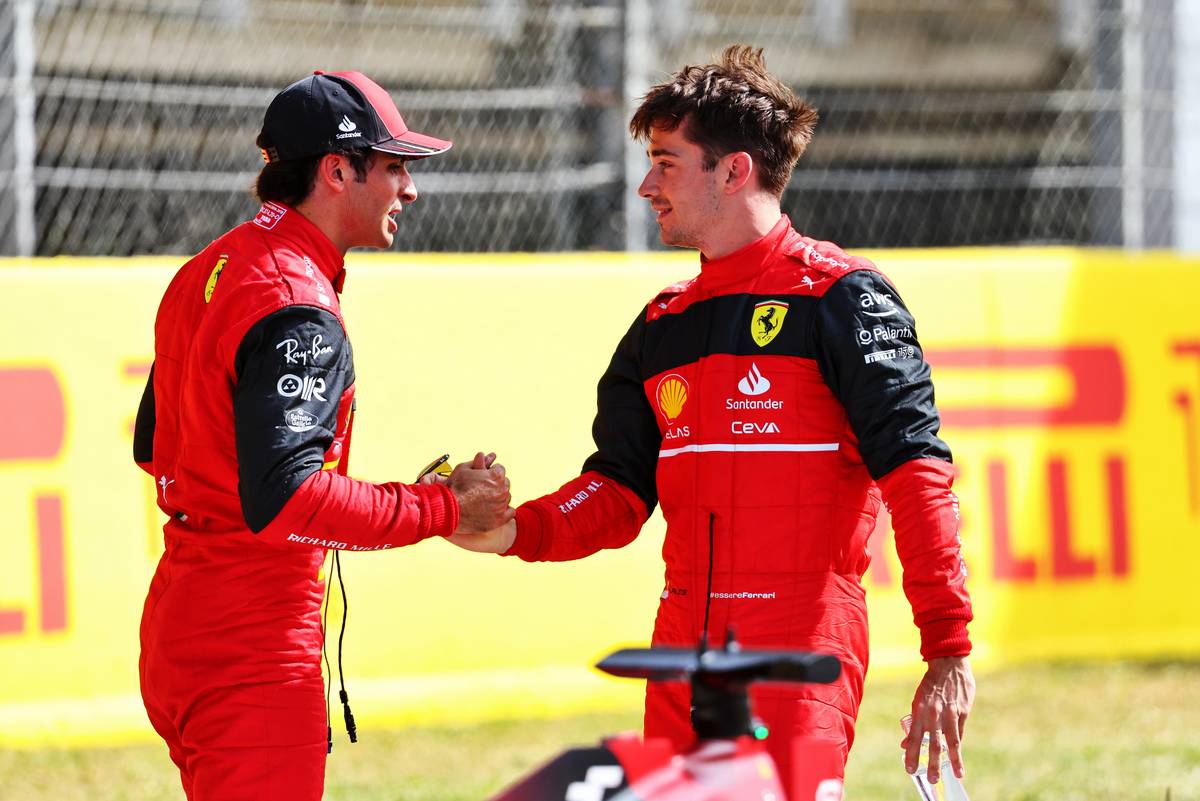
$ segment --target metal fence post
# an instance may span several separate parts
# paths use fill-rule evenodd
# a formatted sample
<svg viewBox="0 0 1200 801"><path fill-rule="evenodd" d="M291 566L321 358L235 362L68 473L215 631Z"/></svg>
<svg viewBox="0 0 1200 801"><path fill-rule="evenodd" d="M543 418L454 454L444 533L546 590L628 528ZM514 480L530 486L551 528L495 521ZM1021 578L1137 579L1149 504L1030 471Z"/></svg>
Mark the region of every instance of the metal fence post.
<svg viewBox="0 0 1200 801"><path fill-rule="evenodd" d="M1175 157L1175 73L1174 66L1176 59L1174 21L1176 17L1176 0L1142 0L1143 68L1143 101L1142 108L1144 147L1141 167L1143 174L1143 246L1149 248L1171 247L1177 239L1174 228L1174 208L1176 201L1172 179Z"/></svg>
<svg viewBox="0 0 1200 801"><path fill-rule="evenodd" d="M1145 198L1144 175L1144 41L1142 0L1123 0L1121 39L1122 65L1121 91L1122 103L1122 222L1123 244L1127 249L1140 249L1144 247L1144 210Z"/></svg>
<svg viewBox="0 0 1200 801"><path fill-rule="evenodd" d="M624 104L626 121L632 113L639 99L650 86L650 55L653 44L650 27L651 17L648 0L628 0L625 13L624 69ZM637 195L636 191L645 170L646 162L643 143L635 141L630 137L626 137L624 157L624 222L626 251L644 251L649 249L648 207Z"/></svg>
<svg viewBox="0 0 1200 801"><path fill-rule="evenodd" d="M1175 66L1176 74L1174 190L1176 197L1174 216L1177 247L1193 253L1200 252L1200 5L1185 2L1178 5L1175 28L1177 61Z"/></svg>
<svg viewBox="0 0 1200 801"><path fill-rule="evenodd" d="M0 82L0 130L7 133L0 137L0 174L6 174L7 190L0 199L0 254L30 256L37 250L35 210L36 194L34 166L36 154L35 107L33 76L35 57L34 20L35 0L16 0L0 8L0 42L7 46L0 46L0 72L6 80Z"/></svg>

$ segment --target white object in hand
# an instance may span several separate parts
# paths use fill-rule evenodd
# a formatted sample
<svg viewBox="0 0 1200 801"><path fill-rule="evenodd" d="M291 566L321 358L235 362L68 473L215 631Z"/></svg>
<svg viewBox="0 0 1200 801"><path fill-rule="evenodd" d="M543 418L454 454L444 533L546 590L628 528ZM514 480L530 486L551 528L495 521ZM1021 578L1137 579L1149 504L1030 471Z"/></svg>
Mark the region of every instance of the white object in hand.
<svg viewBox="0 0 1200 801"><path fill-rule="evenodd" d="M916 788L919 798L923 801L970 801L960 780L955 776L948 757L948 749L943 737L940 761L940 781L934 785L930 783L927 776L929 744L929 735L927 732L923 737L917 769L910 777ZM905 716L900 724L905 736L909 732L911 725L911 716Z"/></svg>

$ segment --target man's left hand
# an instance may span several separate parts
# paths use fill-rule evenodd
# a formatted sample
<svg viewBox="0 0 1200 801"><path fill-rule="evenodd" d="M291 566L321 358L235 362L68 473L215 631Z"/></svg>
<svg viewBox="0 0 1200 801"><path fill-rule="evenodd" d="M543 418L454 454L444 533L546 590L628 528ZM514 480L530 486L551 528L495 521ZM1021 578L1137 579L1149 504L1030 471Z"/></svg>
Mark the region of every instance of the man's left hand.
<svg viewBox="0 0 1200 801"><path fill-rule="evenodd" d="M943 657L929 660L927 670L916 691L912 705L912 726L901 746L905 751L905 767L910 774L916 772L920 749L924 734L930 733L927 777L934 784L940 779L941 747L940 735L944 736L949 753L949 760L955 775L961 779L964 774L961 746L965 724L973 704L975 693L975 681L967 657Z"/></svg>

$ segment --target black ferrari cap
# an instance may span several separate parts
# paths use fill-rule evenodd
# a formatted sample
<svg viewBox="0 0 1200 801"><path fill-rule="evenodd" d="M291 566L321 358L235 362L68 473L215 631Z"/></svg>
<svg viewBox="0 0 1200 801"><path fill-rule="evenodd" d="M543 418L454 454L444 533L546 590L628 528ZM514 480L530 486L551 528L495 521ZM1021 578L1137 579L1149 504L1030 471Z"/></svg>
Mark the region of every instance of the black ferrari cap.
<svg viewBox="0 0 1200 801"><path fill-rule="evenodd" d="M313 75L293 83L276 96L266 110L260 137L264 144L263 157L269 163L317 156L337 149L360 147L417 158L421 158L445 152L453 145L450 141L413 131L408 128L394 102L384 89L361 73L352 71L328 73L317 71Z"/></svg>

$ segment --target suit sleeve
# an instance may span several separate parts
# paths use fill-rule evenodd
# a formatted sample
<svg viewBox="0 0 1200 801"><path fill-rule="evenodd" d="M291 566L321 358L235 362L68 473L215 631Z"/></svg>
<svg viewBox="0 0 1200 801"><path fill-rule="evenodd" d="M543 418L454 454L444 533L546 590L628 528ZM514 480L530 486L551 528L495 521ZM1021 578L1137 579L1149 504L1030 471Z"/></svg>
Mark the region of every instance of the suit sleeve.
<svg viewBox="0 0 1200 801"><path fill-rule="evenodd" d="M517 536L506 556L518 556L527 561L565 561L585 557L602 549L623 547L634 539L657 504L655 472L662 437L651 407L645 396L640 366L646 326L644 309L619 344L597 388L597 412L592 429L596 450L584 463L582 474L556 491L517 508Z"/></svg>
<svg viewBox="0 0 1200 801"><path fill-rule="evenodd" d="M897 551L903 570L903 586L921 634L922 657L962 656L971 652L967 626L972 618L971 602L965 586L966 572L960 553L958 501L952 490L953 474L950 449L938 436L940 421L935 404L931 373L916 335L916 323L894 288L880 273L859 269L840 278L821 299L813 326L817 360L825 381L844 406L869 474L876 480L893 518Z"/></svg>
<svg viewBox="0 0 1200 801"><path fill-rule="evenodd" d="M235 357L236 384L233 399L240 501L247 526L265 540L357 550L373 550L410 544L430 536L450 534L457 525L457 504L449 489L440 485L377 484L359 481L323 468L325 455L334 441L340 401L354 382L352 352L340 322L332 313L316 307L292 306L261 319L243 337Z"/></svg>
<svg viewBox="0 0 1200 801"><path fill-rule="evenodd" d="M154 380L154 368L152 364L135 419L133 442L133 457L136 464L147 473L153 475L153 442L156 425L155 397L153 384Z"/></svg>

